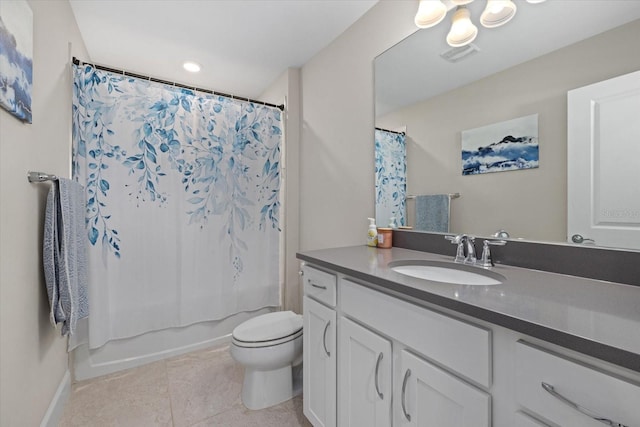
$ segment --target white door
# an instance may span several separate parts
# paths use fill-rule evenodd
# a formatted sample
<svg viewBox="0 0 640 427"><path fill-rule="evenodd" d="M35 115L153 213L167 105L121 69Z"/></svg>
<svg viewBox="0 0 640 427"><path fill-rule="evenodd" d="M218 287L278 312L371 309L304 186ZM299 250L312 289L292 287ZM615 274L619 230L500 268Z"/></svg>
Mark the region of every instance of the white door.
<svg viewBox="0 0 640 427"><path fill-rule="evenodd" d="M640 71L573 90L568 93L568 241L576 243L594 243L600 246L640 249Z"/></svg>
<svg viewBox="0 0 640 427"><path fill-rule="evenodd" d="M491 423L491 404L490 395L482 391L424 360L402 349L399 359L399 369L395 370L394 391L394 426L421 427L489 427Z"/></svg>
<svg viewBox="0 0 640 427"><path fill-rule="evenodd" d="M336 336L336 315L335 311L306 296L303 299L303 413L315 427L336 427L336 422Z"/></svg>
<svg viewBox="0 0 640 427"><path fill-rule="evenodd" d="M391 342L379 335L365 328L346 318L342 317L340 323L338 344L340 349L339 358L339 380L338 399L339 423L340 427L391 427Z"/></svg>

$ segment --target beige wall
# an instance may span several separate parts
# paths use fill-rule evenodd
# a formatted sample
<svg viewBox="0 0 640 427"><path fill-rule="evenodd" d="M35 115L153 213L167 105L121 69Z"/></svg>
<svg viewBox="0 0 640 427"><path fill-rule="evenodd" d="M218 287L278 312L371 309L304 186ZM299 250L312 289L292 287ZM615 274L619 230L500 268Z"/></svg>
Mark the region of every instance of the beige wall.
<svg viewBox="0 0 640 427"><path fill-rule="evenodd" d="M86 51L68 1L29 1L33 12L34 32L34 75L32 99L33 124L24 124L0 108L0 427L39 425L67 368L66 340L50 324L48 316L48 303L42 270L41 251L44 210L48 184L29 184L26 178L28 169L68 176L70 163L71 83L69 64L69 42L73 43L73 53L87 59Z"/></svg>
<svg viewBox="0 0 640 427"><path fill-rule="evenodd" d="M637 42L640 38L640 20L512 68L469 85L376 119L377 126L391 129L406 125L407 129L408 194L461 193L462 197L452 202L451 231L489 235L501 228L508 230L513 237L552 241L564 241L566 237L567 110L566 95L569 90L640 69L640 55L629 53L638 51ZM530 170L469 176L461 176L461 131L535 113L539 113L540 168Z"/></svg>
<svg viewBox="0 0 640 427"><path fill-rule="evenodd" d="M416 1L380 1L337 39L302 67L302 135L300 151L300 249L305 250L366 243L367 217L374 216L374 123L373 58L416 30L413 21L416 5Z"/></svg>
<svg viewBox="0 0 640 427"><path fill-rule="evenodd" d="M285 141L283 155L285 159L282 171L284 177L282 192L284 196L282 204L282 213L284 214L283 243L285 255L284 265L283 308L302 314L302 292L298 272L299 268L295 253L299 250L299 182L300 112L300 68L289 68L258 98L269 103L280 104L285 102L286 108L284 113L285 127Z"/></svg>

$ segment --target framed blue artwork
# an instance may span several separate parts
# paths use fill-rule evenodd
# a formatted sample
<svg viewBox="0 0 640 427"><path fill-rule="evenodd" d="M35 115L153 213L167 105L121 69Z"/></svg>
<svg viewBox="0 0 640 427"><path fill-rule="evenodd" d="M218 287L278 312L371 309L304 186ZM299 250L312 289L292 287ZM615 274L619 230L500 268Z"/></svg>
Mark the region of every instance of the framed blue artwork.
<svg viewBox="0 0 640 427"><path fill-rule="evenodd" d="M538 114L518 118L468 130L462 132L461 138L462 142L462 175L470 175L536 168L539 168L538 121Z"/></svg>
<svg viewBox="0 0 640 427"><path fill-rule="evenodd" d="M0 105L19 119L32 124L33 49L33 15L29 5L26 0L13 0L9 1L0 1Z"/></svg>

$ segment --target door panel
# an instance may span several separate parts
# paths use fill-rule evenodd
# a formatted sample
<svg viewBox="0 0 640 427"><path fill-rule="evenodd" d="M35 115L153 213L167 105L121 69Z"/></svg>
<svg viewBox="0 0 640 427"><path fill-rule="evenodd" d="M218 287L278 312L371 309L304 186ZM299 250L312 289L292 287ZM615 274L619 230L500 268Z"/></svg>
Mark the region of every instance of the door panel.
<svg viewBox="0 0 640 427"><path fill-rule="evenodd" d="M599 246L640 249L640 72L636 72L570 91L568 98L568 242L580 243L579 238L572 239L575 234L593 240ZM585 243L593 243L586 239Z"/></svg>

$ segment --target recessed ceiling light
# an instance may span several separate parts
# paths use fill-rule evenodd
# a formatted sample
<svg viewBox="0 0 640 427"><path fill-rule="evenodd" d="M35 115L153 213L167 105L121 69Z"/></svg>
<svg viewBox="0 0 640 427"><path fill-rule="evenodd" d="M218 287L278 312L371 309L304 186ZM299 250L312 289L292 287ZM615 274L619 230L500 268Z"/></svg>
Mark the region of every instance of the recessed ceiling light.
<svg viewBox="0 0 640 427"><path fill-rule="evenodd" d="M191 61L187 61L183 63L183 68L188 71L193 73L198 72L200 71L201 67L198 63Z"/></svg>

